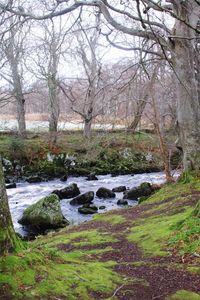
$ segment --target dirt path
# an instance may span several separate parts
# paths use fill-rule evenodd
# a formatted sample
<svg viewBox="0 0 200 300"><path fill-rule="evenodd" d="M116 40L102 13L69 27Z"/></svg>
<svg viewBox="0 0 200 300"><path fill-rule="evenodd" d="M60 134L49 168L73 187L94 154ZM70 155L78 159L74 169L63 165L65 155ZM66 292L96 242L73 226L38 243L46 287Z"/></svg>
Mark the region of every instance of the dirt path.
<svg viewBox="0 0 200 300"><path fill-rule="evenodd" d="M112 250L104 253L91 255L90 259L104 262L109 261L115 261L117 264L113 270L123 276L124 280L121 285L114 291L113 295L108 295L98 292L92 292L91 299L105 299L138 300L151 300L155 299L160 300L164 299L180 290L184 290L196 293L200 295L200 273L191 272L186 269L190 266L198 266L198 262L194 261L184 262L181 256L172 252L167 256L145 256L135 243L128 241L127 236L130 232L133 226L133 221L145 216L149 217L161 214L171 214L181 208L181 202L175 203L173 197L162 202L162 204L169 203L169 208L161 208L155 212L149 212L149 210L156 207L156 204L143 205L133 209L125 209L115 213L115 215L119 215L126 219L122 224L113 224L112 222L100 221L95 221L83 224L78 227L79 230L97 229L100 233L105 232L117 239L117 242L111 242L106 244L83 246L75 246L72 244L60 244L58 248L66 252L79 249L83 251L88 250L92 250L103 249L109 246ZM185 201L185 205L193 205L199 197L199 193L193 193L192 198L187 195L181 195L188 198Z"/></svg>

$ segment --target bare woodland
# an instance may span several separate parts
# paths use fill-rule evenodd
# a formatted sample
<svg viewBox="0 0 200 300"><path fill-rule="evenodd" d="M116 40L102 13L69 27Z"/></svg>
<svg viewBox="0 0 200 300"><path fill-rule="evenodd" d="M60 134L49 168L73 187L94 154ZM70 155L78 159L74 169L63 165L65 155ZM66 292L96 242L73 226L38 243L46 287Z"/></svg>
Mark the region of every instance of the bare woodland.
<svg viewBox="0 0 200 300"><path fill-rule="evenodd" d="M175 128L178 135L177 145L183 151L183 162L185 170L200 170L200 136L199 132L200 114L200 71L199 62L200 18L200 0L188 0L184 1L172 0L161 1L153 0L120 1L112 0L81 0L67 1L63 0L39 1L1 1L0 3L1 19L0 72L1 82L1 98L2 114L15 114L18 122L18 132L21 137L25 137L26 133L25 113L39 113L48 115L50 131L56 132L59 118L71 115L75 118L79 116L84 124L84 136L90 137L92 123L100 117L104 117L105 122L120 121L130 130L135 131L142 120L153 125L159 135L161 147L166 164L166 171L170 177L167 165L167 155L164 140L166 126ZM114 62L104 61L104 56L111 47L117 48L124 52L124 58ZM11 235L5 235L7 249L13 245ZM0 228L6 227L5 220L0 217ZM75 69L74 76L68 76L70 67ZM6 196L0 200L6 202Z"/></svg>

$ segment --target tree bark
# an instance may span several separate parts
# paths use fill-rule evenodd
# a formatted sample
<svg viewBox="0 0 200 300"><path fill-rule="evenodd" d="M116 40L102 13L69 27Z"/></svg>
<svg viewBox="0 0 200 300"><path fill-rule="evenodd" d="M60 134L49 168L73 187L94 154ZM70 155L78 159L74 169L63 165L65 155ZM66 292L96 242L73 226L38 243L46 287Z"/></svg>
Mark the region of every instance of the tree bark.
<svg viewBox="0 0 200 300"><path fill-rule="evenodd" d="M21 242L20 241L17 237L14 230L12 222L11 215L9 209L8 201L5 186L4 177L2 164L1 157L0 158L0 255L3 255L7 253L19 250L22 246Z"/></svg>
<svg viewBox="0 0 200 300"><path fill-rule="evenodd" d="M16 100L16 105L17 109L16 111L18 126L18 133L20 137L25 138L26 136L26 130L25 111L25 101L22 89L22 85L20 76L18 70L17 62L15 61L14 57L10 56L10 65L12 73L13 84L14 90L14 96Z"/></svg>
<svg viewBox="0 0 200 300"><path fill-rule="evenodd" d="M26 136L26 129L25 112L25 101L22 93L19 94L21 95L16 95L15 97L17 101L16 106L17 104L17 114L18 130L18 135L23 138L27 137Z"/></svg>
<svg viewBox="0 0 200 300"><path fill-rule="evenodd" d="M19 44L15 45L16 41L15 40L15 34L11 29L11 34L9 43L6 47L5 53L9 63L11 71L11 80L13 87L13 95L16 100L16 113L18 125L18 133L20 137L25 138L26 136L26 131L25 112L25 101L23 93L22 80L22 75L20 74L19 67L19 60L18 53L23 50L21 45Z"/></svg>
<svg viewBox="0 0 200 300"><path fill-rule="evenodd" d="M57 93L57 86L56 79L51 77L54 77L50 75L49 76L48 81L49 99L49 131L52 132L57 132L58 126L59 112L60 114L59 107L59 101Z"/></svg>
<svg viewBox="0 0 200 300"><path fill-rule="evenodd" d="M145 108L147 101L147 99L149 95L148 96L144 98L146 99L140 101L137 105L137 108L136 113L134 119L129 126L128 129L134 133L142 117L143 112Z"/></svg>
<svg viewBox="0 0 200 300"><path fill-rule="evenodd" d="M180 143L183 150L183 162L185 170L195 170L200 169L200 134L199 130L200 120L200 106L198 96L198 82L196 79L194 59L194 46L192 41L188 39L178 38L179 36L181 37L186 36L192 39L194 35L194 31L185 24L184 22L177 20L175 25L176 33L177 37L174 42L174 67L176 75L177 87L177 121ZM189 21L188 16L188 10L182 9L181 15L181 19Z"/></svg>

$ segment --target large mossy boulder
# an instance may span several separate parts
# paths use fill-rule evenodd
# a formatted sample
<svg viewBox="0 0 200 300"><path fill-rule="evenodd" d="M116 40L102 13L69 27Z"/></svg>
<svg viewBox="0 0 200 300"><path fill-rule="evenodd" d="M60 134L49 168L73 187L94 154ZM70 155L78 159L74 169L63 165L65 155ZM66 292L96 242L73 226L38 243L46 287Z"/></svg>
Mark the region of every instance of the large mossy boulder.
<svg viewBox="0 0 200 300"><path fill-rule="evenodd" d="M83 194L79 195L70 201L70 204L73 205L79 205L83 204L90 203L93 201L94 197L94 192L92 191L88 191L90 192L87 192Z"/></svg>
<svg viewBox="0 0 200 300"><path fill-rule="evenodd" d="M124 194L124 195L123 199L127 199L134 200L140 197L145 196L150 196L152 194L153 190L153 189L150 183L146 182L142 183L139 187L135 187L131 189L126 191Z"/></svg>
<svg viewBox="0 0 200 300"><path fill-rule="evenodd" d="M52 193L52 194L56 194L59 198L60 200L65 199L73 198L74 197L78 196L80 193L80 191L76 183L72 183L72 184L62 189L58 190L54 190Z"/></svg>
<svg viewBox="0 0 200 300"><path fill-rule="evenodd" d="M65 218L62 213L58 196L54 194L45 197L40 200L26 209L25 210L22 217L18 222L23 225L29 225L32 227L38 228L36 229L41 232L47 229L54 229L64 227L68 225L69 225L69 223Z"/></svg>
<svg viewBox="0 0 200 300"><path fill-rule="evenodd" d="M101 187L97 190L96 195L97 197L102 198L114 198L116 196L114 192L112 190L102 187Z"/></svg>

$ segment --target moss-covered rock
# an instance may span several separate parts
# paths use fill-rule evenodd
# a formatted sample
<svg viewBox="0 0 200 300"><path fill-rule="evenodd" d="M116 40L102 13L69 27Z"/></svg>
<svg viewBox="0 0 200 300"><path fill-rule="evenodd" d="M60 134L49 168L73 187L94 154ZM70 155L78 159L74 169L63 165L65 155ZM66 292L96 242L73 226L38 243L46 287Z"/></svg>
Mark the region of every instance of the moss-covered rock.
<svg viewBox="0 0 200 300"><path fill-rule="evenodd" d="M80 191L76 183L73 183L68 186L62 189L58 190L54 190L52 193L52 194L56 194L59 198L59 199L63 200L61 199L67 199L75 197L79 195L80 193Z"/></svg>
<svg viewBox="0 0 200 300"><path fill-rule="evenodd" d="M130 199L134 200L138 198L138 197L145 196L150 196L153 191L153 190L150 183L146 182L142 183L139 187L135 187L129 190L124 193L124 199Z"/></svg>
<svg viewBox="0 0 200 300"><path fill-rule="evenodd" d="M126 186L119 186L112 189L113 192L118 192L116 193L121 192L127 191L126 190Z"/></svg>
<svg viewBox="0 0 200 300"><path fill-rule="evenodd" d="M101 187L97 190L96 195L97 197L102 198L114 198L116 196L114 192L112 190L102 187Z"/></svg>
<svg viewBox="0 0 200 300"><path fill-rule="evenodd" d="M94 192L92 191L88 191L90 192L87 192L83 194L79 195L70 201L70 204L73 205L79 205L83 204L90 203L93 201L94 197Z"/></svg>
<svg viewBox="0 0 200 300"><path fill-rule="evenodd" d="M92 214L97 213L98 209L96 206L88 204L87 204L83 205L84 206L78 208L79 213L84 214Z"/></svg>
<svg viewBox="0 0 200 300"><path fill-rule="evenodd" d="M51 195L43 198L36 203L27 208L24 212L22 217L19 221L20 224L25 225L29 225L33 227L36 227L39 231L43 231L50 228L57 228L64 227L70 223L64 218L64 217L61 211L59 200L58 196L54 194Z"/></svg>

